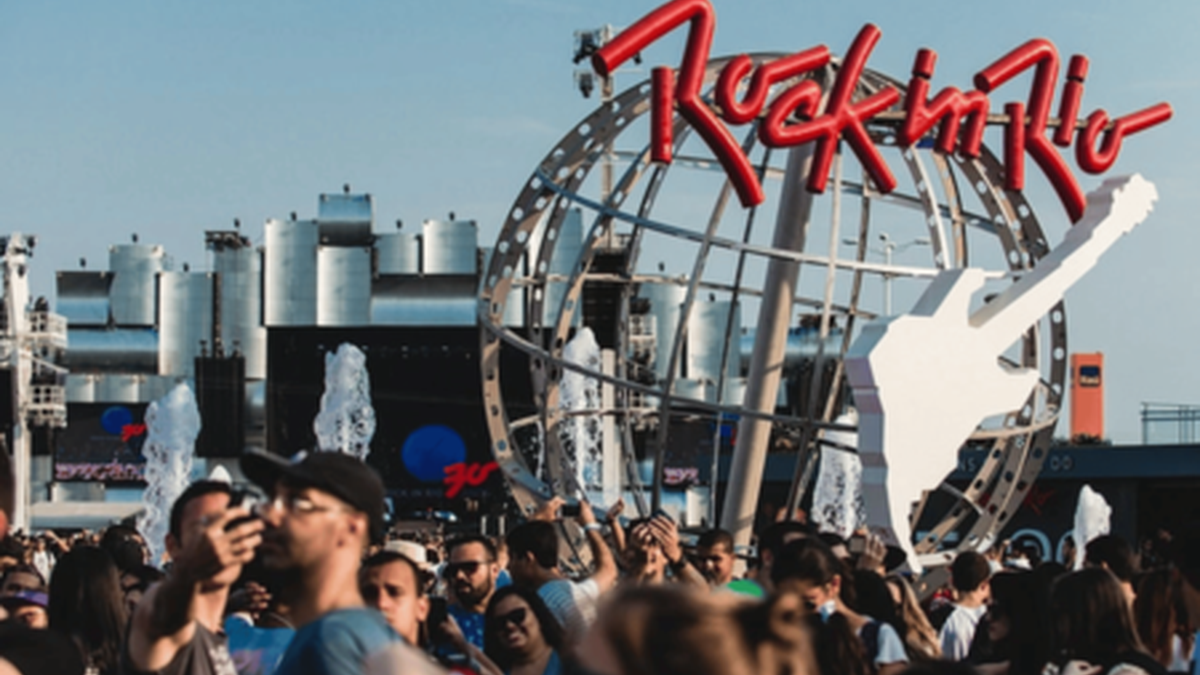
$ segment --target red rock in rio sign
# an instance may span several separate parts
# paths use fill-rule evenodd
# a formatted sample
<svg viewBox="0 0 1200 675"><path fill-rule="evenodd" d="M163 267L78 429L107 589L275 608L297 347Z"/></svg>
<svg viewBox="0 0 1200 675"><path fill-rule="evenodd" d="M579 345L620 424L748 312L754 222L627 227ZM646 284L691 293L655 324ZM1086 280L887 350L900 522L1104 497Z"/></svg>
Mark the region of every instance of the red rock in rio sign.
<svg viewBox="0 0 1200 675"><path fill-rule="evenodd" d="M484 464L459 462L445 467L444 471L446 475L443 482L446 486L445 497L451 499L457 497L465 487L478 487L484 484L492 472L498 470L499 466L497 462L491 461Z"/></svg>
<svg viewBox="0 0 1200 675"><path fill-rule="evenodd" d="M660 66L652 70L651 123L651 159L670 164L673 150L672 125L674 109L701 135L725 170L745 207L761 204L765 194L749 159L721 120L737 126L762 117L757 133L763 145L779 148L815 142L815 161L806 186L811 192L823 193L839 139L847 142L880 192L892 192L898 183L864 127L868 120L898 103L902 94L892 86L856 102L851 98L881 31L869 23L859 32L842 63L823 109L819 109L823 93L817 81L804 79L766 104L770 86L828 65L831 57L826 46L815 47L755 67L746 54L731 59L720 73L714 92L715 108L703 100L701 91L715 26L715 12L709 0L672 0L641 19L593 54L593 66L601 76L608 76L620 65L673 29L691 23L679 71ZM937 54L929 49L918 50L903 107L903 117L898 136L901 147L910 147L939 125L935 149L977 158L990 106L988 94L1023 72L1033 69L1033 81L1027 102L1007 102L1004 148L1005 187L1012 190L1024 189L1024 156L1027 152L1049 179L1073 223L1082 218L1085 202L1083 189L1054 145L1069 147L1074 142L1077 165L1088 174L1101 174L1114 164L1125 137L1168 120L1172 115L1170 104L1162 103L1113 119L1103 110L1093 111L1079 129L1076 123L1089 62L1083 55L1072 55L1059 107L1060 123L1051 137L1047 132L1060 59L1055 46L1045 39L1033 39L1009 52L974 76L976 89L965 93L953 87L945 88L932 99L927 99ZM738 88L750 77L745 97L738 99Z"/></svg>

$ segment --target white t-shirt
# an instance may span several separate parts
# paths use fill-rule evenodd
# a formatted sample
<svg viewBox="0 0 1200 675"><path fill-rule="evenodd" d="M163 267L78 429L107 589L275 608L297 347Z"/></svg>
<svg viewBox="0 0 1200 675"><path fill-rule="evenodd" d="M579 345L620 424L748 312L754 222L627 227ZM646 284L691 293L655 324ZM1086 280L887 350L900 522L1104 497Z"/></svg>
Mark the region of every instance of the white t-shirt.
<svg viewBox="0 0 1200 675"><path fill-rule="evenodd" d="M538 594L561 625L566 635L567 645L575 645L582 639L587 629L596 620L600 591L599 586L592 578L579 582L562 579L547 582L538 589Z"/></svg>
<svg viewBox="0 0 1200 675"><path fill-rule="evenodd" d="M986 606L981 606L974 608L968 608L955 604L955 608L948 618L939 633L939 641L941 645L944 659L951 661L961 661L967 657L979 622L987 610Z"/></svg>
<svg viewBox="0 0 1200 675"><path fill-rule="evenodd" d="M32 558L32 563L42 576L44 581L48 583L52 572L55 561L51 553L47 551L34 551Z"/></svg>

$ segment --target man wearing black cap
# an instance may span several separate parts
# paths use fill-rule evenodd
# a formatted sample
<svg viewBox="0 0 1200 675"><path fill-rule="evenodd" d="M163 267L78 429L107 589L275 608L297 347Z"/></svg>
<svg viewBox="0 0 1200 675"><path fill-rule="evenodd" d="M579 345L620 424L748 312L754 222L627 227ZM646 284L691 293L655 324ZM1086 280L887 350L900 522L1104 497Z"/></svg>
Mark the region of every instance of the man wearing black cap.
<svg viewBox="0 0 1200 675"><path fill-rule="evenodd" d="M248 452L241 461L244 474L267 491L271 499L261 513L266 525L259 554L266 569L283 574L286 580L280 596L285 597L298 630L276 671L277 675L346 675L362 673L365 661L402 640L378 612L365 606L358 584L358 569L368 544L382 540L384 532L384 488L377 474L359 459L339 453L319 452L303 455L290 462L270 453Z"/></svg>

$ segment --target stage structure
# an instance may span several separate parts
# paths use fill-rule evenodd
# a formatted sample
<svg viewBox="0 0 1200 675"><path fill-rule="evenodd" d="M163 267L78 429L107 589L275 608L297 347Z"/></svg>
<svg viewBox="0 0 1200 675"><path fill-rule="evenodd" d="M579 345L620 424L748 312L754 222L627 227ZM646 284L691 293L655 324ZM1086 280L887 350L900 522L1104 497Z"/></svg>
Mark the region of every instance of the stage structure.
<svg viewBox="0 0 1200 675"><path fill-rule="evenodd" d="M15 233L0 239L0 250L3 256L3 302L0 306L0 379L4 390L0 395L0 426L5 453L11 447L14 487L10 525L28 532L30 526L33 482L28 479L32 471L35 438L44 446L47 435L65 426L67 419L65 388L66 369L57 364L67 344L67 323L64 317L49 311L45 297L30 301L28 274L30 260L37 242L36 237Z"/></svg>
<svg viewBox="0 0 1200 675"><path fill-rule="evenodd" d="M718 437L731 423L737 426L720 524L748 545L768 450L788 446L800 455L786 507L790 513L804 505L827 431L857 431L834 423L850 406L869 406L869 372L848 388L846 357L866 326L887 327L887 312L905 316L921 296L969 276L972 290L956 294L956 309L987 316L988 304L1031 274L1086 211L1085 191L1057 148L1072 147L1081 170L1098 175L1113 165L1125 137L1168 120L1172 110L1164 103L1113 119L1101 109L1079 120L1088 59L1072 56L1056 114L1051 116L1061 59L1050 41L1032 40L982 67L969 93L951 87L932 93L936 53L921 48L907 83L865 67L882 31L866 25L840 59L822 45L793 54L758 54L708 59L716 14L707 0L674 0L649 14L591 54L594 69L604 79L671 30L687 31L680 68L655 67L650 79L614 96L571 129L535 169L507 215L483 280L479 304L483 388L493 452L521 508L528 512L552 494L589 494L571 466L578 459L562 431L582 415L595 419L621 468L621 492L633 491L641 515L660 506L674 419L705 419ZM991 344L993 368L1024 374L1020 403L984 413L956 443L989 450L966 490L934 481L917 491L917 503L870 526L896 533L923 519L932 494L949 494L952 504L913 545L920 562L937 567L963 549L982 549L1013 515L1041 469L1060 411L1067 371L1066 311L1060 295L1030 318L1012 339ZM654 330L653 377L640 377L646 366L641 302L654 259L688 260L675 279L654 278L679 320ZM801 405L781 394L780 377L791 333L802 323L815 328L811 372ZM688 335L698 327L726 334L711 388L688 383ZM1065 216L1040 219L1023 194L1027 152L1064 206ZM583 245L569 271L551 266L552 243L576 208L585 214ZM564 370L598 381L603 403L583 411L562 407ZM735 314L758 316L749 363L731 371L730 345L742 327ZM592 330L605 358L589 368L564 355L583 327ZM516 415L503 393L509 379L531 380L537 415ZM1002 115L991 112L991 100L1009 79L1033 72L1033 87L1024 94L1009 86ZM530 372L502 368L501 345L513 345L531 357ZM888 484L888 470L876 455L865 457L864 483ZM932 342L912 348L936 383L939 360ZM892 461L925 462L919 445L889 449ZM722 302L735 311L697 321L698 307ZM611 186L593 174L610 156L619 163ZM532 319L525 330L504 323L515 304ZM652 487L639 485L638 460L653 458ZM972 398L972 384L959 382L940 396ZM929 399L923 422L937 425L936 397ZM875 241L883 242L884 263L871 259ZM518 431L539 428L532 448ZM545 452L544 469L530 461ZM773 233L761 222L774 216ZM998 152L984 138L1002 142Z"/></svg>

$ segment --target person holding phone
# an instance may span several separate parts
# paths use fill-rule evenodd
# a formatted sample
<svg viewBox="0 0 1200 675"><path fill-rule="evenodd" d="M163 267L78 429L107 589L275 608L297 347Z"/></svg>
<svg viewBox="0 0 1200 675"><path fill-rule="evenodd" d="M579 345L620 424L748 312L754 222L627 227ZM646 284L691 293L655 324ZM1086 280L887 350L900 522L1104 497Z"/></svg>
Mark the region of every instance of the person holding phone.
<svg viewBox="0 0 1200 675"><path fill-rule="evenodd" d="M595 565L595 571L588 577L577 582L567 578L558 567L559 537L554 520L565 501L557 497L550 500L527 522L513 529L507 537L510 554L509 569L514 585L536 591L565 631L567 647L573 647L582 639L587 628L595 620L599 598L614 587L619 575L615 559L601 533L602 527L597 521L590 505L581 502L578 521L586 535Z"/></svg>
<svg viewBox="0 0 1200 675"><path fill-rule="evenodd" d="M236 675L222 627L222 619L230 588L240 576L243 565L251 561L262 539L263 523L258 519L244 520L251 515L245 508L231 507L232 490L226 482L200 481L188 487L172 506L166 545L173 564L168 578L148 590L135 611L122 655L123 672L131 674L150 673L165 675ZM241 525L230 527L237 520Z"/></svg>

